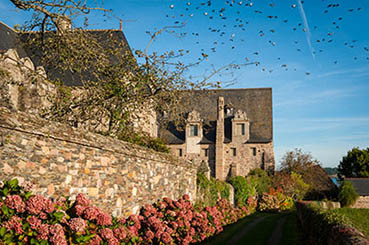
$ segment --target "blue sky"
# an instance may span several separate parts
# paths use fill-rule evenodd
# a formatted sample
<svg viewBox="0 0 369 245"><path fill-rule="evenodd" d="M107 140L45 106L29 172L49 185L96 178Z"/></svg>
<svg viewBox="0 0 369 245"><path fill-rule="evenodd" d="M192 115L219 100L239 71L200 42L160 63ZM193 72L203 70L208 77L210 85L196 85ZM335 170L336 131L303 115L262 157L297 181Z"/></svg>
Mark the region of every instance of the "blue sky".
<svg viewBox="0 0 369 245"><path fill-rule="evenodd" d="M189 71L188 75L200 79L212 70L231 63L260 62L258 66L252 65L244 66L232 73L226 72L213 78L218 81L233 81L231 88L273 87L274 139L277 164L284 153L295 148L302 148L304 152L309 152L325 166L336 166L348 150L354 147L369 147L369 27L369 2L365 0L337 0L333 2L322 0L311 0L303 2L299 0L269 1L264 0L252 1L213 0L208 7L208 1L158 0L105 0L104 6L108 9L113 9L114 14L123 20L123 30L132 49L144 49L151 38L145 31L153 31L169 26L185 24L182 28L171 29L176 33L163 33L150 47L150 51L160 52L183 49L191 51L183 60L187 63L196 62L203 52L209 55L208 60ZM0 0L0 20L11 26L23 23L30 15L14 9L8 0ZM119 21L114 18L104 18L96 12L89 16L90 27L94 29L119 28Z"/></svg>

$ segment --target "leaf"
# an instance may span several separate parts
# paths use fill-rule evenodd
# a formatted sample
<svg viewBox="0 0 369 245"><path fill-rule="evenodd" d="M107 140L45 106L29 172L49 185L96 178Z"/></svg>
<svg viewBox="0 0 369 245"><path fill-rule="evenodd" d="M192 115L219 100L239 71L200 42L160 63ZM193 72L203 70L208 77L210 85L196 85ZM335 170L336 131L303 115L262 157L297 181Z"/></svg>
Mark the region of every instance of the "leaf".
<svg viewBox="0 0 369 245"><path fill-rule="evenodd" d="M6 233L6 229L7 228L4 227L0 228L0 237L4 237L4 236Z"/></svg>
<svg viewBox="0 0 369 245"><path fill-rule="evenodd" d="M32 194L32 192L28 192L25 194L25 198L27 201Z"/></svg>
<svg viewBox="0 0 369 245"><path fill-rule="evenodd" d="M3 204L1 208L3 213L6 215L8 215L9 211L8 207L4 204Z"/></svg>
<svg viewBox="0 0 369 245"><path fill-rule="evenodd" d="M56 219L57 221L61 221L64 216L64 213L62 212L54 212L53 215Z"/></svg>
<svg viewBox="0 0 369 245"><path fill-rule="evenodd" d="M4 187L3 192L4 195L7 196L9 192L9 189L6 187Z"/></svg>
<svg viewBox="0 0 369 245"><path fill-rule="evenodd" d="M8 180L8 185L9 185L11 189L16 189L14 188L18 187L18 180L17 179L13 179L9 181Z"/></svg>

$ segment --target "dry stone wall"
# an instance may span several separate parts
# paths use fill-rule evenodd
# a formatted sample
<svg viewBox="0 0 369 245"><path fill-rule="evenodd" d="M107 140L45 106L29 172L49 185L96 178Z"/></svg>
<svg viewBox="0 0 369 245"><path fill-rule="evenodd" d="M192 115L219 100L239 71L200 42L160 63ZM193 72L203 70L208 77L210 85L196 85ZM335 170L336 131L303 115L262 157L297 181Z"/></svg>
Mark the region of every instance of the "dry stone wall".
<svg viewBox="0 0 369 245"><path fill-rule="evenodd" d="M352 208L369 208L369 196L360 196L356 201L354 205L353 204Z"/></svg>
<svg viewBox="0 0 369 245"><path fill-rule="evenodd" d="M5 107L0 107L0 181L16 177L21 181L31 181L34 185L34 190L38 193L52 197L60 195L75 197L77 193L86 193L96 205L116 216L125 216L138 211L139 207L147 203L151 203L165 196L175 199L186 193L190 195L193 201L196 197L196 172L197 166L193 163L184 160L180 160L167 154L158 153L138 146L100 135L54 122L51 122L23 112L14 112Z"/></svg>

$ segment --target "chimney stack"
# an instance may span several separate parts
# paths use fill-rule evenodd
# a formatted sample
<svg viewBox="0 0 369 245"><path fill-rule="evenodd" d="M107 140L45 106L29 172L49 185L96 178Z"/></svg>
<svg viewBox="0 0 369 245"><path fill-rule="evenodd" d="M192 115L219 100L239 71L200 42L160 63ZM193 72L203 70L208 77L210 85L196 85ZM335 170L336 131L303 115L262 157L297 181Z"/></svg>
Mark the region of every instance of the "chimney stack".
<svg viewBox="0 0 369 245"><path fill-rule="evenodd" d="M217 115L216 136L216 154L215 171L216 179L218 179L224 181L226 176L225 177L224 168L224 97L219 97L218 100L217 111Z"/></svg>
<svg viewBox="0 0 369 245"><path fill-rule="evenodd" d="M120 18L120 31L122 31L122 20Z"/></svg>

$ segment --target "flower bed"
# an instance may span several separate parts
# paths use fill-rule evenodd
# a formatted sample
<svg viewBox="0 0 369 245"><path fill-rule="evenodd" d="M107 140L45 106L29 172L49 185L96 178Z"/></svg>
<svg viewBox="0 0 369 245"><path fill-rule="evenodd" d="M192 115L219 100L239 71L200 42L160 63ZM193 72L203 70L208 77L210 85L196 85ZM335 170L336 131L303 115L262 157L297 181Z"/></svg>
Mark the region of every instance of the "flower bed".
<svg viewBox="0 0 369 245"><path fill-rule="evenodd" d="M27 244L55 244L59 245L66 244L152 244L188 244L202 241L207 238L222 231L225 225L233 223L254 211L256 206L256 202L250 202L250 206L238 208L233 208L226 200L220 199L215 206L211 206L196 210L192 205L187 194L175 202L167 197L153 204L143 206L138 215L132 215L127 218L116 219L91 204L89 200L82 194L77 195L75 202L62 198L52 200L39 195L32 195L28 186L19 186L17 180L12 180L5 183L0 190L0 224L0 240L6 243L17 242Z"/></svg>

